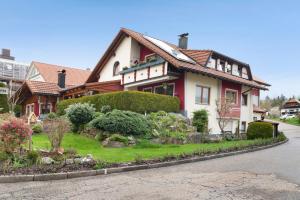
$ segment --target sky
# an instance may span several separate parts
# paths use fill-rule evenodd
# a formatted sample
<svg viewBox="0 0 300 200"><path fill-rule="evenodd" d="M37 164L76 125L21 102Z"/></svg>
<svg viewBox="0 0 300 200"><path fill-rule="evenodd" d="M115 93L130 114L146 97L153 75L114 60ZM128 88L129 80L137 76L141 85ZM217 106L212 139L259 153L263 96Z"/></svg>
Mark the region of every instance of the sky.
<svg viewBox="0 0 300 200"><path fill-rule="evenodd" d="M178 34L189 32L189 49L212 49L229 56L250 64L253 74L263 79L272 85L268 92L263 92L262 97L267 95L273 97L283 94L288 97L295 95L300 97L300 64L298 60L300 56L300 1L280 0L191 0L149 0L145 1L137 0L116 1L80 0L0 0L1 11L0 16L0 48L9 48L16 60L29 63L34 60L59 65L93 69L98 61L122 26L176 44L178 43Z"/></svg>

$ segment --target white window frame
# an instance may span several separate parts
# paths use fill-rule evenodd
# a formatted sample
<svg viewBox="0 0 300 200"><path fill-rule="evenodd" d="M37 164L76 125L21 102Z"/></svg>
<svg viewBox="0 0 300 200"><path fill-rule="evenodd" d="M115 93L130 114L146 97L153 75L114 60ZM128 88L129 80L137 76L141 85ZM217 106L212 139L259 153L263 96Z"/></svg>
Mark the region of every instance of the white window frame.
<svg viewBox="0 0 300 200"><path fill-rule="evenodd" d="M196 91L195 92L195 104L200 105L210 105L210 103L211 97L210 99L211 93L211 87L199 84L196 84L196 89L197 91L197 87L198 87L202 88L201 91L201 93L200 102L196 102ZM203 103L201 98L203 95L203 88L208 88L206 89L210 90L208 92L208 103Z"/></svg>
<svg viewBox="0 0 300 200"><path fill-rule="evenodd" d="M167 83L168 87L169 85L173 85L173 98L175 95L175 83ZM153 89L153 93L158 94L154 91L156 91L156 88L163 87L162 83L161 85L154 86Z"/></svg>
<svg viewBox="0 0 300 200"><path fill-rule="evenodd" d="M239 103L239 102L238 98L239 100L238 96L239 96L238 90L227 88L225 90L225 95L224 93L226 102L227 100L227 95L226 97L227 91L235 92L236 94L236 103L232 103L232 105L238 105Z"/></svg>

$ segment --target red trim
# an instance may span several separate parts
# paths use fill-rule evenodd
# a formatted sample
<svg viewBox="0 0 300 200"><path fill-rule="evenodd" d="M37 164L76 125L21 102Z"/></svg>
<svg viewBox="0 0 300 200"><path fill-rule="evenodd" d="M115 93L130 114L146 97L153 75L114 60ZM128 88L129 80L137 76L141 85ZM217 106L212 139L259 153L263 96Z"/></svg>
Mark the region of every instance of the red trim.
<svg viewBox="0 0 300 200"><path fill-rule="evenodd" d="M166 81L167 82L162 82L151 84L140 86L138 88L139 91L143 91L143 89L151 87L154 88L156 86L162 85L162 83L174 83L175 85L175 91L174 96L177 96L179 98L180 102L180 109L183 110L184 110L184 73L182 73L178 79L174 80ZM151 90L154 92L154 89Z"/></svg>
<svg viewBox="0 0 300 200"><path fill-rule="evenodd" d="M146 56L150 54L153 54L153 51L149 50L149 49L142 45L140 45L140 61L144 61L145 57Z"/></svg>
<svg viewBox="0 0 300 200"><path fill-rule="evenodd" d="M226 98L226 90L236 90L238 94L237 97L237 103L233 105L232 106L232 110L230 114L229 115L230 117L239 118L240 118L241 112L241 85L231 82L226 81L222 81L221 98L224 99Z"/></svg>

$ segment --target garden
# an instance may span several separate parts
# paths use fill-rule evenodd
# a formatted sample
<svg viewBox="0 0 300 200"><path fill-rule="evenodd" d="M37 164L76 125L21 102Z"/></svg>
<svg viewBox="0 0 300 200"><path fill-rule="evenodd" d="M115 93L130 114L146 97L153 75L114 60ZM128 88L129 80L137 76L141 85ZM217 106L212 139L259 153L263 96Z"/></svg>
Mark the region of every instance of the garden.
<svg viewBox="0 0 300 200"><path fill-rule="evenodd" d="M163 95L151 94L146 94L142 92L119 92L61 101L58 106L58 114L51 113L41 122L29 125L21 119L5 113L0 115L0 174L25 174L61 172L123 166L152 163L182 159L197 156L202 156L251 148L271 144L285 140L284 134L280 134L278 138L273 138L273 126L266 122L254 122L249 124L247 134L242 136L233 134L229 137L224 135L213 135L208 133L208 112L204 110L195 111L193 118L189 119L178 113L179 107L179 102L177 98ZM127 99L136 106L122 106ZM155 103L160 102L163 107L155 107ZM135 98L127 96L132 94ZM124 95L129 98L124 99Z"/></svg>

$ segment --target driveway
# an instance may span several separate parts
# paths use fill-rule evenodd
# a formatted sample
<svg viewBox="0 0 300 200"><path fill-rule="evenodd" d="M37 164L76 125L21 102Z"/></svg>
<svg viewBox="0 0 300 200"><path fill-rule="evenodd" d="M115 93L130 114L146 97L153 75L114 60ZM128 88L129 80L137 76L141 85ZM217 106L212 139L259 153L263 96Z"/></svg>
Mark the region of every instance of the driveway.
<svg viewBox="0 0 300 200"><path fill-rule="evenodd" d="M4 184L0 185L0 199L128 199L132 200L153 199L210 199L214 200L225 199L249 199L253 200L264 199L300 199L300 163L300 127L284 124L280 124L280 129L283 130L290 140L288 143L269 149L256 152L206 161L162 168L129 172L125 173L83 178L46 182L32 182L8 184Z"/></svg>

